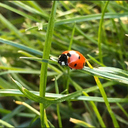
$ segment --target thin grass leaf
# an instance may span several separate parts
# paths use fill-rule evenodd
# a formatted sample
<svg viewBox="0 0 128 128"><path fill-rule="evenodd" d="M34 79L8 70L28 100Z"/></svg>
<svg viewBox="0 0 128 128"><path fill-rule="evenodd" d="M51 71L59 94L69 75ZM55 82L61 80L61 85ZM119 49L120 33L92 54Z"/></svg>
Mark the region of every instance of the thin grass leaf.
<svg viewBox="0 0 128 128"><path fill-rule="evenodd" d="M107 96L101 83L99 79L97 78L99 77L94 76L94 78L97 84L102 95L104 100L109 113L112 119L114 126L115 127L119 127L119 125L112 110L111 109L109 102L107 98Z"/></svg>
<svg viewBox="0 0 128 128"><path fill-rule="evenodd" d="M103 25L103 21L105 13L106 10L109 2L108 0L105 4L104 8L103 9L103 10L100 21L98 33L98 42L99 54L99 58L101 63L103 63L102 52L101 43L102 41L101 36L102 38L102 34L103 28L102 30Z"/></svg>
<svg viewBox="0 0 128 128"><path fill-rule="evenodd" d="M128 125L128 124L127 120L123 119L122 117L117 115L116 113L115 115L117 119L118 120L123 123L127 125Z"/></svg>
<svg viewBox="0 0 128 128"><path fill-rule="evenodd" d="M79 125L83 127L93 128L97 128L83 121L77 119L71 118L70 117L70 122L74 123L75 124Z"/></svg>
<svg viewBox="0 0 128 128"><path fill-rule="evenodd" d="M59 127L62 127L62 122L60 112L60 108L58 103L57 106L57 113L59 125ZM56 94L59 94L59 91L58 84L55 76L55 86Z"/></svg>
<svg viewBox="0 0 128 128"><path fill-rule="evenodd" d="M36 95L32 93L25 88L17 81L13 79L12 79L17 85L20 91L28 98L34 101L39 103L43 103L45 108L51 104L55 102L54 101L49 99L48 101L47 99Z"/></svg>
<svg viewBox="0 0 128 128"><path fill-rule="evenodd" d="M75 17L67 19L58 20L55 22L55 26L66 24L73 23L77 23L87 21L98 20L102 19L101 18L102 13L98 13L100 14L92 14L84 16ZM125 13L105 13L104 19L114 18L127 17L128 16L128 12L123 12ZM46 22L43 26L43 28L46 28L48 24ZM34 27L34 29L36 28L38 27ZM95 41L96 43L98 42L96 41ZM32 27L31 29L33 29Z"/></svg>
<svg viewBox="0 0 128 128"><path fill-rule="evenodd" d="M74 33L75 33L76 23L74 23L74 27L73 28L71 37L69 46L68 50L71 50L72 45L73 41Z"/></svg>
<svg viewBox="0 0 128 128"><path fill-rule="evenodd" d="M41 12L41 14L42 14L47 17L49 17L49 16L38 4L34 1L26 1L27 3L33 7L35 7L33 8Z"/></svg>
<svg viewBox="0 0 128 128"><path fill-rule="evenodd" d="M41 71L35 70L31 70L21 71L17 71L11 70L13 71L10 70L8 71L0 72L0 75L11 74L38 74L39 76L40 72ZM54 72L49 72L48 71L47 76L54 76L59 74L55 72Z"/></svg>
<svg viewBox="0 0 128 128"><path fill-rule="evenodd" d="M4 89L8 89L13 88L11 89L15 88L15 85L10 83L9 82L2 78L0 78L0 88Z"/></svg>
<svg viewBox="0 0 128 128"><path fill-rule="evenodd" d="M128 118L128 114L124 108L122 107L120 103L117 103L118 107L120 108L127 118Z"/></svg>
<svg viewBox="0 0 128 128"><path fill-rule="evenodd" d="M10 45L23 50L28 52L42 56L43 53L41 51L28 47L24 45L13 42L2 38L0 38L0 42L6 44Z"/></svg>
<svg viewBox="0 0 128 128"><path fill-rule="evenodd" d="M67 98L68 95L51 93L46 93L46 97L49 98L57 99L57 102L56 99L54 103L54 104L59 103L60 103L67 100L76 101L89 101L100 102L104 103L104 99L102 97L86 96L78 96L83 93L82 92L77 94L77 91L74 95L74 93L69 94L69 98L68 96ZM22 92L17 89L0 89L0 96L18 96L25 97L25 96ZM128 102L128 98L107 98L110 103L126 103ZM28 92L35 94L33 95L39 96L39 92L35 91L30 91ZM88 92L87 89L83 89L83 91L87 92L86 93ZM62 99L58 100L59 98L63 98L64 99L60 100ZM42 100L38 100L41 102L42 102ZM64 98L62 97L65 97L65 100Z"/></svg>
<svg viewBox="0 0 128 128"><path fill-rule="evenodd" d="M55 61L47 59L43 59L36 57L19 57L22 59L35 60L33 61L44 62L45 63L54 64L58 65L59 64Z"/></svg>
<svg viewBox="0 0 128 128"><path fill-rule="evenodd" d="M101 94L103 98L106 105L108 111L112 119L114 126L115 127L119 127L119 125L112 110L111 109L110 105L108 101L107 96L101 83L98 77L96 76L94 76L95 81L99 88ZM92 69L93 69L92 65L87 61L88 66Z"/></svg>
<svg viewBox="0 0 128 128"><path fill-rule="evenodd" d="M12 110L14 111L10 111L12 112L8 114L3 117L2 120L6 121L10 121L12 118L13 117L19 113L26 108L22 105L21 105L19 106L14 109ZM29 99L28 101L25 102L31 104L32 103Z"/></svg>
<svg viewBox="0 0 128 128"><path fill-rule="evenodd" d="M97 68L95 68L91 69L87 67L83 67L85 68L79 72L85 72L85 71L89 73L93 73L91 74L99 76L106 78L116 81L126 84L128 83L128 81L127 77L119 76L121 75L116 75L112 73L108 72L110 71L106 72L104 70L104 72L101 70ZM105 67L104 66L104 68L105 68Z"/></svg>
<svg viewBox="0 0 128 128"><path fill-rule="evenodd" d="M18 31L16 27L9 22L4 16L0 14L0 17L1 21L0 19L1 23L2 23L9 29L11 30L9 31L13 31L18 38L25 44L27 45L29 41L28 42L28 38L24 35L24 39L23 36L23 34Z"/></svg>
<svg viewBox="0 0 128 128"><path fill-rule="evenodd" d="M102 13L99 14L92 14L84 16L75 17L67 19L64 19L59 21L59 20L55 22L55 26L58 25L66 24L71 23L77 22L75 23L80 22L88 21L97 20L101 19ZM127 17L128 16L128 12L123 12L125 13L105 13L104 18L104 19L115 18L125 17L126 16Z"/></svg>
<svg viewBox="0 0 128 128"><path fill-rule="evenodd" d="M36 21L40 22L40 20L36 18L32 17L32 16L25 13L10 6L2 3L0 3L0 6L11 11L16 13L26 18L28 18L34 21Z"/></svg>
<svg viewBox="0 0 128 128"><path fill-rule="evenodd" d="M4 125L4 126L13 128L15 127L10 124L0 119L0 124Z"/></svg>
<svg viewBox="0 0 128 128"><path fill-rule="evenodd" d="M92 101L89 102L93 109L95 113L96 114L100 124L101 124L102 127L106 127L100 114L94 102ZM71 79L70 80L71 82L77 90L83 90L78 84ZM87 97L89 97L89 95L85 92L87 91L83 91L83 95Z"/></svg>
<svg viewBox="0 0 128 128"><path fill-rule="evenodd" d="M47 30L45 43L44 47L43 54L42 58L44 59L48 59L49 57L51 47L52 39L54 28L55 17L56 11L57 1L54 1L53 3L51 12L48 24L48 26ZM40 79L41 77L40 82L40 97L45 97L45 93L47 78L47 70L48 64L46 63L42 63L41 66L41 70ZM40 108L41 120L41 126L44 127L45 127L44 120L44 105L42 104L40 104Z"/></svg>
<svg viewBox="0 0 128 128"><path fill-rule="evenodd" d="M98 61L93 57L91 55L87 54L88 57L96 63L104 67L106 66L102 63Z"/></svg>
<svg viewBox="0 0 128 128"><path fill-rule="evenodd" d="M99 67L98 70L105 72L112 73L113 74L117 74L118 75L127 77L128 75L128 71L117 68L111 67Z"/></svg>
<svg viewBox="0 0 128 128"><path fill-rule="evenodd" d="M48 15L46 15L46 14L39 11L38 10L31 7L26 4L22 3L24 2L18 1L15 1L11 2L11 3L16 5L21 8L31 13L32 13L43 16L44 18L48 19Z"/></svg>
<svg viewBox="0 0 128 128"><path fill-rule="evenodd" d="M23 105L28 108L28 109L32 111L39 116L40 116L40 113L35 109L28 104L24 102L18 101L14 101L16 104Z"/></svg>

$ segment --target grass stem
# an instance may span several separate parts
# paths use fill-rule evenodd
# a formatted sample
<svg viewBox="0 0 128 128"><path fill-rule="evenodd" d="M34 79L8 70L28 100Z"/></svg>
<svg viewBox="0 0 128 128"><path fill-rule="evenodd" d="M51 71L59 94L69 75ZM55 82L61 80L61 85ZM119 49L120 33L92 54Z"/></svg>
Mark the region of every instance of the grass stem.
<svg viewBox="0 0 128 128"><path fill-rule="evenodd" d="M52 38L54 27L55 17L56 9L57 1L54 1L53 3L51 12L48 24L47 32L46 35L44 48L43 53L43 57L41 58L45 59L49 59L50 50L51 48ZM47 71L48 63L43 62L41 66L40 82L40 95L41 97L45 97L46 84L47 80ZM41 127L45 127L44 120L44 106L41 102L40 107L41 123Z"/></svg>
<svg viewBox="0 0 128 128"><path fill-rule="evenodd" d="M103 9L102 15L101 16L99 28L98 33L98 41L99 53L99 57L101 62L103 63L102 52L101 44L102 40L101 37L102 39L102 31L103 21L106 9L109 2L108 0L105 4L105 5Z"/></svg>

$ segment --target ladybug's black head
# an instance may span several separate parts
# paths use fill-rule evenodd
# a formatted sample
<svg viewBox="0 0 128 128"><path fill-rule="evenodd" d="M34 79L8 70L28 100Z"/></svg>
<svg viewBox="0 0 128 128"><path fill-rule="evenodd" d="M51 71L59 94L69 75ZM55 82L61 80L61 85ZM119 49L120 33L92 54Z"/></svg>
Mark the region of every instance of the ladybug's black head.
<svg viewBox="0 0 128 128"><path fill-rule="evenodd" d="M67 57L67 55L63 54L62 53L58 59L58 63L61 65L64 65L68 66Z"/></svg>

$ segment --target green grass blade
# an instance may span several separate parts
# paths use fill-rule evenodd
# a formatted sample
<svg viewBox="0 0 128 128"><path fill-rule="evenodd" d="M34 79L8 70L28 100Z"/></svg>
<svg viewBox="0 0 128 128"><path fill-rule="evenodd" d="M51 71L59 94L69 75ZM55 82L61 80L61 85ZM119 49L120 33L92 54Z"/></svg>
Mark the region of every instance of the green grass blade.
<svg viewBox="0 0 128 128"><path fill-rule="evenodd" d="M19 106L14 109L12 110L14 111L10 111L12 112L8 114L3 117L2 120L6 121L10 121L12 118L12 117L16 115L23 110L24 110L25 107L21 105ZM27 101L25 102L31 104L31 101Z"/></svg>
<svg viewBox="0 0 128 128"><path fill-rule="evenodd" d="M114 75L112 71L111 74L108 69L108 71L104 70L106 71L100 70L100 67L99 69L97 68L98 69L95 68L91 69L87 67L83 67L85 68L84 69L79 71L81 72L85 72L85 71L93 74L94 75L100 76L106 78L116 81L126 84L128 83L128 81L127 77L122 76L120 75L116 75L116 72ZM105 70L105 67L104 68ZM111 67L111 69L112 69L112 68ZM115 68L114 67L114 69L115 69ZM118 68L117 69L118 71Z"/></svg>
<svg viewBox="0 0 128 128"><path fill-rule="evenodd" d="M108 5L109 1L108 0L105 4L104 8L103 9L103 10L100 21L98 33L98 44L99 52L99 56L101 63L103 63L102 52L101 44L102 40L101 38L102 36L103 31L102 33L103 29L103 21L106 9Z"/></svg>
<svg viewBox="0 0 128 128"><path fill-rule="evenodd" d="M99 121L102 127L106 127L100 114L94 102L92 101L94 100L90 101L90 105L91 105ZM71 79L70 80L73 85L74 85L77 90L83 90L78 84ZM85 92L87 91L83 91L83 95L86 95L84 96L89 97L89 95Z"/></svg>
<svg viewBox="0 0 128 128"><path fill-rule="evenodd" d="M42 15L43 13L43 17L44 15L47 19L49 17L47 13L34 1L26 1L27 3L33 7L35 8L33 9L39 10L37 11L41 12Z"/></svg>
<svg viewBox="0 0 128 128"><path fill-rule="evenodd" d="M39 116L40 116L40 114L36 109L32 107L28 104L24 102L18 101L14 101L16 104L23 105L28 108L28 109L32 111Z"/></svg>
<svg viewBox="0 0 128 128"><path fill-rule="evenodd" d="M13 128L15 127L10 124L0 119L0 124L4 125L4 126Z"/></svg>
<svg viewBox="0 0 128 128"><path fill-rule="evenodd" d="M40 22L41 21L36 18L32 17L32 16L25 13L10 6L2 3L0 3L0 6L7 9L20 15L26 18L28 18L32 20Z"/></svg>
<svg viewBox="0 0 128 128"><path fill-rule="evenodd" d="M94 76L96 82L102 95L104 100L109 113L112 119L114 126L115 127L119 127L119 125L112 110L111 109L109 102L107 98L107 96L101 83L98 77Z"/></svg>
<svg viewBox="0 0 128 128"><path fill-rule="evenodd" d="M75 17L66 19L58 20L55 22L55 26L66 24L72 23L76 22L75 23L83 22L86 21L99 20L101 19L102 13L98 14L92 14L84 16ZM128 16L128 12L123 12L125 13L105 13L104 18L105 19L116 18L127 17ZM43 28L46 28L48 24L46 22L43 26ZM35 28L36 27L32 28L35 29Z"/></svg>
<svg viewBox="0 0 128 128"><path fill-rule="evenodd" d="M57 104L57 113L59 125L60 128L62 127L62 123L61 119L60 110L59 104ZM57 94L59 94L59 90L58 85L56 78L55 79L55 89Z"/></svg>
<svg viewBox="0 0 128 128"><path fill-rule="evenodd" d="M83 127L93 128L97 128L83 121L77 119L71 118L70 117L70 122L74 123L75 124L79 125Z"/></svg>
<svg viewBox="0 0 128 128"><path fill-rule="evenodd" d="M40 51L26 46L21 44L15 43L11 41L1 38L0 37L0 42L6 44L10 45L23 50L28 52L42 56L43 53Z"/></svg>
<svg viewBox="0 0 128 128"><path fill-rule="evenodd" d="M85 96L78 96L82 94L82 91L81 93L79 92L78 91L78 95L76 91L76 94L68 94L71 96L67 98L66 96L68 95L51 93L46 93L46 97L49 98L57 99L58 100L59 98L66 97L65 99L58 101L53 102L56 104L56 103L60 103L67 100L80 101L91 101L104 103L104 99L101 97ZM18 96L25 97L25 96L22 92L17 89L0 89L0 96ZM110 103L126 103L128 102L128 98L107 98ZM39 96L39 92L35 91L28 91L34 94L35 95ZM83 89L84 92L88 93L89 92L93 92L87 89ZM42 102L42 100L37 101L40 102ZM76 96L78 97L75 97Z"/></svg>
<svg viewBox="0 0 128 128"><path fill-rule="evenodd" d="M43 16L43 17L47 19L49 17L47 15L39 11L38 10L31 7L26 4L22 3L24 2L18 1L13 1L12 4L14 4L23 9L31 13L32 13Z"/></svg>
<svg viewBox="0 0 128 128"><path fill-rule="evenodd" d="M117 104L122 111L125 115L128 119L128 112L126 112L126 110L122 107L120 103L117 103Z"/></svg>
<svg viewBox="0 0 128 128"><path fill-rule="evenodd" d="M43 57L41 58L45 59L48 59L49 57L51 47L52 39L53 32L54 28L55 17L56 11L57 1L54 1L52 7L51 13L50 16L47 30L45 43L43 53ZM40 80L40 95L41 97L45 97L45 93L47 78L47 68L48 64L43 62L41 65L41 69ZM41 126L43 127L45 126L44 121L44 105L42 104L40 104L41 121Z"/></svg>
<svg viewBox="0 0 128 128"><path fill-rule="evenodd" d="M5 17L0 14L0 19L1 23L2 23L9 29L11 30L9 31L13 31L18 38L25 44L27 45L29 41L28 41L27 37L18 31L16 27L11 24ZM24 38L23 39L23 37L24 37Z"/></svg>
<svg viewBox="0 0 128 128"><path fill-rule="evenodd" d="M102 63L96 60L95 58L88 54L87 56L96 63L104 67L106 66Z"/></svg>
<svg viewBox="0 0 128 128"><path fill-rule="evenodd" d="M59 20L55 22L55 25L59 25L72 23L77 22L75 23L80 22L88 21L97 20L101 19L102 13L98 14L92 14L84 16L75 17L67 19L64 19L59 21ZM125 13L105 13L104 18L105 19L114 18L118 18L128 16L128 12L123 12Z"/></svg>
<svg viewBox="0 0 128 128"><path fill-rule="evenodd" d="M76 23L74 23L74 27L73 28L71 37L69 46L68 50L71 50L72 42L73 44L73 39L75 31Z"/></svg>
<svg viewBox="0 0 128 128"><path fill-rule="evenodd" d="M13 79L13 80L16 84L21 92L28 98L34 101L39 103L43 103L45 108L54 102L53 100L47 100L46 98L38 96L32 93L25 88L17 81Z"/></svg>

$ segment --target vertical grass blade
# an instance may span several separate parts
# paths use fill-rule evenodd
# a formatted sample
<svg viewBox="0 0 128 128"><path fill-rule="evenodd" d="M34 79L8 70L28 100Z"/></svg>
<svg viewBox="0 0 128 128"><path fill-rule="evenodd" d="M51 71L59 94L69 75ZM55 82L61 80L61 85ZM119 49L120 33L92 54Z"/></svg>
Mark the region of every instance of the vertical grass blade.
<svg viewBox="0 0 128 128"><path fill-rule="evenodd" d="M59 104L57 104L57 113L59 126L61 128L62 127L62 123L61 119L60 110ZM58 85L56 78L55 79L55 89L57 94L59 94L59 90Z"/></svg>
<svg viewBox="0 0 128 128"><path fill-rule="evenodd" d="M52 38L54 27L55 17L56 9L57 1L54 1L53 4L51 12L49 21L47 31L45 42L44 49L43 59L48 59L49 57L51 46ZM44 61L41 66L40 82L40 95L41 97L45 97L45 93L47 78L47 69L48 63L44 63ZM42 104L40 104L40 108L41 122L41 126L44 127L45 127L44 120L44 105Z"/></svg>
<svg viewBox="0 0 128 128"><path fill-rule="evenodd" d="M98 33L98 41L99 53L99 57L101 62L103 62L102 54L101 43L102 39L101 41L102 31L102 29L103 21L106 9L109 2L108 0L105 4L105 5L103 9L102 15L101 16L99 28Z"/></svg>
<svg viewBox="0 0 128 128"><path fill-rule="evenodd" d="M72 50L71 49L72 44L75 31L76 25L76 23L74 23L74 27L73 28L71 37L69 46L68 50Z"/></svg>

